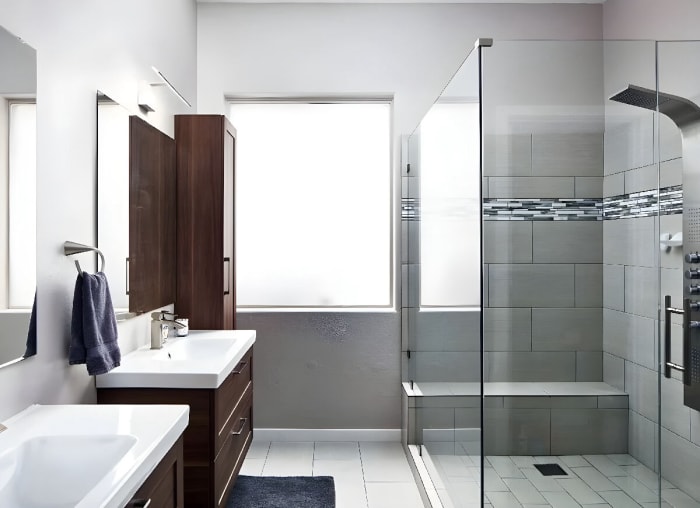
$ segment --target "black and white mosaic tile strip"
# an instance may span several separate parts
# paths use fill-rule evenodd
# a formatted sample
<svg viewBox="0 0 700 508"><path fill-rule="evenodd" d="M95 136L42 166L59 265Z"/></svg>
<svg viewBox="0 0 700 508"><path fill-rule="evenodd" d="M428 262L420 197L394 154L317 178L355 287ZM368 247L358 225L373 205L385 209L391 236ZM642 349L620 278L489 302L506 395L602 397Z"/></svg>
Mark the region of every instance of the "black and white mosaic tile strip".
<svg viewBox="0 0 700 508"><path fill-rule="evenodd" d="M560 220L585 220L590 221L603 220L603 204L602 199L591 198L581 199L559 199L555 198L543 199L502 199L493 198L484 200L483 207L484 220L543 220L547 221Z"/></svg>
<svg viewBox="0 0 700 508"><path fill-rule="evenodd" d="M682 214L683 199L682 192L682 186L674 186L662 188L657 196L656 190L645 191L605 198L603 203L604 219L609 220L624 218L628 218L652 216L656 214L660 206L660 214L665 215Z"/></svg>

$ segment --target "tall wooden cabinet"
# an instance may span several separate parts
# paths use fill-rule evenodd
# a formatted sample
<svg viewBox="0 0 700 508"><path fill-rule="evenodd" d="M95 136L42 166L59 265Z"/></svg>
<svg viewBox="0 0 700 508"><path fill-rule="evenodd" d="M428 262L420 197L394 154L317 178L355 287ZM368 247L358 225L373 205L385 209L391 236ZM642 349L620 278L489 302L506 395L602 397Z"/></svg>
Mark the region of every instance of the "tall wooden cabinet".
<svg viewBox="0 0 700 508"><path fill-rule="evenodd" d="M234 230L235 144L236 131L224 115L175 115L175 128L177 179L177 293L175 310L178 315L189 318L189 326L193 329L235 329L235 263Z"/></svg>

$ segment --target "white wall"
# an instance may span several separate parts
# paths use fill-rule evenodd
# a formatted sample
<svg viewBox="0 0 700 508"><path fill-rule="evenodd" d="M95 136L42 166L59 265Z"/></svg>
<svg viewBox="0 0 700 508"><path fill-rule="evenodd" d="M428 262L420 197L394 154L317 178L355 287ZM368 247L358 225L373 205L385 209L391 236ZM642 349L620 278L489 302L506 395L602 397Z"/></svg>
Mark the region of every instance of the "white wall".
<svg viewBox="0 0 700 508"><path fill-rule="evenodd" d="M38 356L0 370L0 420L33 403L77 403L94 401L94 385L84 366L68 367L67 362L72 295L76 272L73 263L62 255L62 244L66 239L88 244L94 242L95 134L95 92L100 89L133 111L137 110L136 99L139 80L156 81L151 65L158 67L191 102L196 104L196 11L194 0L123 0L119 2L98 2L62 0L0 0L0 19L3 26L26 41L37 50L38 208L37 270L38 280ZM149 120L168 134L173 134L172 114L195 111L156 90L160 108ZM133 322L119 328L125 351L147 337L147 324Z"/></svg>
<svg viewBox="0 0 700 508"><path fill-rule="evenodd" d="M588 5L549 6L545 5L405 4L198 4L198 113L225 113L224 96L383 95L394 94L395 171L399 171L399 137L412 131L480 37L529 38L598 39L602 36L601 6ZM238 325L258 329L255 363L256 376L261 382L255 393L257 427L350 428L400 428L401 328L398 313L322 314L238 312Z"/></svg>

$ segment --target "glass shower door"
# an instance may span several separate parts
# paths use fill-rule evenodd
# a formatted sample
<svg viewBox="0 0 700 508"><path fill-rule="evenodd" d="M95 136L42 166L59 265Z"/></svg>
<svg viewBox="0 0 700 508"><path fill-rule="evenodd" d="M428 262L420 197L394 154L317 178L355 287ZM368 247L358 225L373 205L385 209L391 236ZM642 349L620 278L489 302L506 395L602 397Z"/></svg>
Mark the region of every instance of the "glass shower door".
<svg viewBox="0 0 700 508"><path fill-rule="evenodd" d="M409 401L408 443L414 447L430 476L428 491L439 497L444 506L477 507L482 505L483 460L481 450L483 385L481 317L482 290L481 233L481 125L480 76L481 54L488 41L480 40L408 140L408 164L403 179L403 233L404 237L403 284L404 348L406 361L404 385Z"/></svg>

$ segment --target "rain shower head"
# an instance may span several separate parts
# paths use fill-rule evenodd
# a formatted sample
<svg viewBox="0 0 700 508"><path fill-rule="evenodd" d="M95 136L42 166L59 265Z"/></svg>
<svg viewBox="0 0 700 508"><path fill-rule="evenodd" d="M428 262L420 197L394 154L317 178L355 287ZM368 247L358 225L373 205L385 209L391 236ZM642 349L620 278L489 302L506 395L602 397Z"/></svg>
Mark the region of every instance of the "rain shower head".
<svg viewBox="0 0 700 508"><path fill-rule="evenodd" d="M682 97L660 92L658 92L658 104L659 112L664 114L670 118L680 129L690 124L700 121L700 107L691 101ZM629 85L627 88L612 96L610 100L651 110L656 110L657 100L657 91L634 85Z"/></svg>

